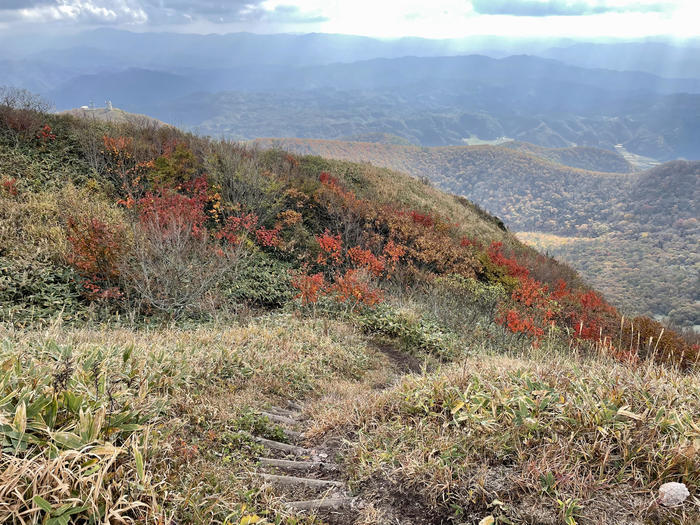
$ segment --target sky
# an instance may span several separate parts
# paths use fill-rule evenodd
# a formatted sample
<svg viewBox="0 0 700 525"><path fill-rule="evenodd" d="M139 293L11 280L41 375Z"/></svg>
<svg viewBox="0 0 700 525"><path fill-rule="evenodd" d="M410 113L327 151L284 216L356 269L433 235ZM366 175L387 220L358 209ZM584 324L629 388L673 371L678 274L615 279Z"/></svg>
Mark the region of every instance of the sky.
<svg viewBox="0 0 700 525"><path fill-rule="evenodd" d="M202 33L224 33L242 31L261 33L293 32L298 33L318 32L351 34L385 38L416 36L428 38L459 38L474 35L491 35L511 37L637 38L663 36L681 39L700 36L700 0L373 0L0 0L0 31L31 34L39 28L45 32L70 32L106 26L137 31L160 31Z"/></svg>

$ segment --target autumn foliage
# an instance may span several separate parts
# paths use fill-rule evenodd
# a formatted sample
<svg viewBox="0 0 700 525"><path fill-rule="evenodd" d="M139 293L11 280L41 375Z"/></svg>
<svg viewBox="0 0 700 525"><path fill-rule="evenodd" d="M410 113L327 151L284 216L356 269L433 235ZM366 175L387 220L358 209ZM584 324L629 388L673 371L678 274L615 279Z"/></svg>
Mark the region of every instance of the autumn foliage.
<svg viewBox="0 0 700 525"><path fill-rule="evenodd" d="M652 322L635 319L635 335L625 333L628 329L618 312L597 293L587 288L569 271L551 259L506 242L492 242L467 234L456 224L430 209L412 209L361 197L327 170L318 170L318 179L310 179L295 157L281 156L278 163L260 170L233 194L225 181L205 175L202 162L183 140L165 140L146 158L130 136L103 137L104 170L117 192L116 200L139 229L162 238L177 237L183 231L202 241L201 246L221 257L233 249L259 250L291 262L290 282L302 305L315 308L322 298L342 305L349 311L381 303L387 281L427 285L436 277L454 275L500 285L507 291L505 297L488 315L510 333L517 334L537 345L549 334L565 334L573 347L594 348L631 363L650 353L642 341L657 338L661 328ZM91 287L90 298L110 295L119 281L117 258L126 256L122 233L92 218L85 227L69 223L70 239L76 254L70 260ZM682 355L683 363L698 352L669 333L654 346L657 360ZM241 161L250 162L250 156L241 155ZM5 194L12 190L3 183Z"/></svg>
<svg viewBox="0 0 700 525"><path fill-rule="evenodd" d="M125 231L121 226L109 224L97 218L79 218L69 217L67 221L68 237L72 249L67 260L75 267L83 279L83 285L86 295L92 299L111 299L118 298L121 294L118 287L119 265L126 252L125 237Z"/></svg>

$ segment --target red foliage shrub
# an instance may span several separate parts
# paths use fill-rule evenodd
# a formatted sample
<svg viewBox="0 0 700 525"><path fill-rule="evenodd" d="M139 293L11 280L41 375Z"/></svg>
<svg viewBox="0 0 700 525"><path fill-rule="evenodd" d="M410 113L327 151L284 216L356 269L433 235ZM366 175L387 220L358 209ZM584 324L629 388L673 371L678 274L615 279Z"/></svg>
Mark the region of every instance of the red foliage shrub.
<svg viewBox="0 0 700 525"><path fill-rule="evenodd" d="M264 247L275 247L279 245L281 241L279 234L281 230L281 226L278 225L272 229L260 228L255 232L256 237L258 244Z"/></svg>
<svg viewBox="0 0 700 525"><path fill-rule="evenodd" d="M83 285L89 299L106 299L119 297L121 293L116 285L119 275L119 264L126 251L124 229L120 226L111 226L98 218L78 219L69 216L67 223L68 229L68 240L72 247L72 251L68 258L69 263L75 268L84 280Z"/></svg>
<svg viewBox="0 0 700 525"><path fill-rule="evenodd" d="M514 257L506 257L502 252L503 242L492 242L492 243L487 252L488 255L491 261L495 264L506 268L508 275L518 278L529 276L529 271L524 266L520 265Z"/></svg>
<svg viewBox="0 0 700 525"><path fill-rule="evenodd" d="M241 239L241 236L254 230L258 221L258 217L252 213L240 216L229 216L226 221L225 225L215 235L217 239L227 241L229 245L234 246L238 245Z"/></svg>
<svg viewBox="0 0 700 525"><path fill-rule="evenodd" d="M339 182L337 178L333 177L329 172L323 172L322 171L319 177L319 180L322 184L332 186L338 186Z"/></svg>
<svg viewBox="0 0 700 525"><path fill-rule="evenodd" d="M153 161L137 162L134 155L134 143L132 137L111 137L104 135L103 140L103 147L102 152L105 162L105 173L122 197L116 202L131 209L143 192L143 180L154 167Z"/></svg>
<svg viewBox="0 0 700 525"><path fill-rule="evenodd" d="M445 231L441 228L427 228L424 223L414 221L410 213L384 206L374 210L373 219L376 231L386 232L385 237L390 239L393 243L402 247L400 257L404 257L407 264L416 266L425 271L440 274L459 274L465 277L475 277L481 266L473 250L461 246L457 238L453 237L449 231ZM436 224L447 224L434 218L430 219Z"/></svg>
<svg viewBox="0 0 700 525"><path fill-rule="evenodd" d="M164 235L175 229L189 228L196 237L201 237L207 235L206 222L208 218L206 207L209 201L207 177L202 176L187 182L180 189L188 194L179 193L170 188L163 188L155 192L149 192L137 202L142 224L154 225Z"/></svg>
<svg viewBox="0 0 700 525"><path fill-rule="evenodd" d="M536 344L540 338L544 335L544 331L542 327L540 327L532 316L526 316L514 309L509 309L504 313L499 315L496 320L501 324L506 326L512 333L521 333L526 334L534 338Z"/></svg>
<svg viewBox="0 0 700 525"><path fill-rule="evenodd" d="M560 285L556 291L556 295L561 306L559 315L560 323L571 328L576 338L597 342L602 342L607 338L612 339L618 333L620 316L615 309L606 302L595 292L591 290L587 291L582 290L566 293L566 288Z"/></svg>
<svg viewBox="0 0 700 525"><path fill-rule="evenodd" d="M52 133L52 128L47 124L46 124L37 132L36 137L40 142L45 143L50 141L54 141L56 139L56 135Z"/></svg>
<svg viewBox="0 0 700 525"><path fill-rule="evenodd" d="M460 246L463 247L474 247L478 249L482 249L483 245L477 240L464 236L461 240L460 242Z"/></svg>
<svg viewBox="0 0 700 525"><path fill-rule="evenodd" d="M429 214L422 214L415 211L411 211L410 215L414 223L419 224L427 228L431 228L435 225L435 221L433 217Z"/></svg>
<svg viewBox="0 0 700 525"><path fill-rule="evenodd" d="M4 178L1 184L2 189L4 193L8 195L13 197L18 195L17 181L14 177Z"/></svg>
<svg viewBox="0 0 700 525"><path fill-rule="evenodd" d="M301 298L302 304L307 305L316 303L321 295L325 292L327 285L323 276L320 272L313 275L309 275L304 273L298 273L292 277L291 283L300 293L294 298Z"/></svg>
<svg viewBox="0 0 700 525"><path fill-rule="evenodd" d="M317 263L326 265L330 259L333 264L340 264L342 261L342 242L339 234L332 236L327 228L323 234L316 236L316 239L321 249L317 259Z"/></svg>
<svg viewBox="0 0 700 525"><path fill-rule="evenodd" d="M355 308L358 304L363 304L367 306L374 306L382 301L382 296L381 291L371 285L366 277L361 270L352 269L347 271L342 275L338 274L335 278L335 282L331 289L336 295L336 299L341 302L347 302L351 304L351 310Z"/></svg>
<svg viewBox="0 0 700 525"><path fill-rule="evenodd" d="M406 247L400 244L395 243L393 240L389 240L385 245L383 251L385 256L390 263L390 269L392 272L395 270L396 266L400 259L406 255L407 251Z"/></svg>
<svg viewBox="0 0 700 525"><path fill-rule="evenodd" d="M190 228L195 236L203 236L206 232L205 224L207 217L202 200L196 197L189 197L170 190L166 190L162 192L148 193L138 201L141 223L156 225L159 231L164 235L173 229L185 227Z"/></svg>
<svg viewBox="0 0 700 525"><path fill-rule="evenodd" d="M356 267L365 269L376 277L381 276L386 267L385 261L381 258L376 257L370 250L359 248L361 247L354 247L349 249L347 254L349 259Z"/></svg>

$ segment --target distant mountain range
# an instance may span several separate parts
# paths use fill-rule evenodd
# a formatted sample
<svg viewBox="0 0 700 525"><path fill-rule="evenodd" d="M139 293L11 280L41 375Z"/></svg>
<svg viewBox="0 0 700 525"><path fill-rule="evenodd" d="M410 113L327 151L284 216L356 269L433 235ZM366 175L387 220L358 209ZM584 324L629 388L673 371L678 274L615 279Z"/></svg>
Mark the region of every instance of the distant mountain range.
<svg viewBox="0 0 700 525"><path fill-rule="evenodd" d="M193 70L185 74L136 69L74 77L47 95L61 107L73 107L95 100L111 99L127 110L148 114L204 134L242 139L271 136L340 138L371 133L389 133L413 143L429 146L458 145L473 136L485 141L506 137L547 147L585 146L611 149L619 143L633 153L662 160L678 158L700 158L700 79L664 79L650 74L583 69L547 59L528 56L514 56L502 59L472 55L459 57L377 59L361 62L289 69L271 66L248 67L225 70Z"/></svg>
<svg viewBox="0 0 700 525"><path fill-rule="evenodd" d="M662 161L679 158L700 159L700 73L697 41L681 45L659 42L590 44L568 40L519 40L510 42L493 38L450 40L401 39L383 40L344 35L261 35L242 33L223 35L186 35L162 33L134 33L104 29L57 39L45 37L21 41L0 38L0 73L4 82L37 91L54 101L59 110L109 100L129 112L144 113L203 134L247 140L267 136L342 138L393 135L403 142L426 146L444 146L515 140L552 148L593 147L611 150L619 144L629 153Z"/></svg>

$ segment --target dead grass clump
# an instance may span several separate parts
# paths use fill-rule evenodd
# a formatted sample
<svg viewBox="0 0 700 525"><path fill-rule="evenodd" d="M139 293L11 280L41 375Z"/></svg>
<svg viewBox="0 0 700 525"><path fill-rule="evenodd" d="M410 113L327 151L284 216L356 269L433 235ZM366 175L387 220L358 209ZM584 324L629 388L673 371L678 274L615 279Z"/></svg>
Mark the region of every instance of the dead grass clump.
<svg viewBox="0 0 700 525"><path fill-rule="evenodd" d="M662 509L655 504L655 492L664 481L684 482L693 495L700 489L700 435L692 414L700 413L700 384L697 377L653 366L633 369L605 360L576 363L552 359L542 362L482 356L435 374L409 377L396 387L359 405L344 419L345 429L357 436L348 449L347 462L359 487L379 477L389 481L395 490L414 493L428 509L477 520L490 515L520 522L534 519L564 523L629 523L652 519L656 522L696 523L700 515L697 499L680 509Z"/></svg>
<svg viewBox="0 0 700 525"><path fill-rule="evenodd" d="M36 523L44 519L54 519L53 523L68 523L71 516L89 515L107 522L133 523L155 517L158 511L151 494L150 479L143 471L130 464L135 459L129 446L121 447L102 445L78 450L67 450L54 457L44 454L34 457L20 457L4 454L0 458L0 522L5 523Z"/></svg>

